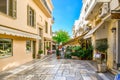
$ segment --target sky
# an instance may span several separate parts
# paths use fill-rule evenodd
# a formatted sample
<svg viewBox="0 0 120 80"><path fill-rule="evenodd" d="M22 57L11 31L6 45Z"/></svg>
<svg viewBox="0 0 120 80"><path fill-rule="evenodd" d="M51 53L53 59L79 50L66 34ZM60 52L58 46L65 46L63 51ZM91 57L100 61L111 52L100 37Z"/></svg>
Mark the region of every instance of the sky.
<svg viewBox="0 0 120 80"><path fill-rule="evenodd" d="M53 16L55 19L55 23L54 23L52 28L53 32L57 31L61 29L66 31L69 32L69 35L72 36L72 28L74 24L74 21L78 19L79 19L79 17L82 5L82 0L52 0L53 5L54 7L53 12Z"/></svg>

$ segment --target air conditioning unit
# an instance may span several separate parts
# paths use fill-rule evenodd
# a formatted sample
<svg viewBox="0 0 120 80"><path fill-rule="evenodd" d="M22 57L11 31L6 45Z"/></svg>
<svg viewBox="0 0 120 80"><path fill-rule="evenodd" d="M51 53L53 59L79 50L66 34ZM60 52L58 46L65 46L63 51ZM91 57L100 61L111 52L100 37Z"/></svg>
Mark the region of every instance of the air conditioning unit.
<svg viewBox="0 0 120 80"><path fill-rule="evenodd" d="M99 14L100 19L101 18L105 17L105 16L109 11L109 3L103 3L102 7L101 8Z"/></svg>

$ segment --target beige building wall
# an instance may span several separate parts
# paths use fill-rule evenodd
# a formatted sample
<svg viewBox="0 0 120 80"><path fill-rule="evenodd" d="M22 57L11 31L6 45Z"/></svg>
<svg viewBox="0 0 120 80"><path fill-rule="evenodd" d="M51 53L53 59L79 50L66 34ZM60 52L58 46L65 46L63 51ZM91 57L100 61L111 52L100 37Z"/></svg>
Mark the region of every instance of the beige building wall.
<svg viewBox="0 0 120 80"><path fill-rule="evenodd" d="M5 27L18 30L19 31L27 32L27 33L39 35L39 28L42 29L42 34L41 38L42 44L42 49L44 52L44 37L49 38L50 38L51 40L52 36L50 33L50 26L52 26L52 20L51 22L52 18L51 20L52 17L48 17L49 16L45 15L49 13L45 13L38 5L35 4L37 3L33 2L38 0L27 0L23 1L21 0L17 0L17 17L15 18L13 18L5 14L0 12L0 26L1 24L4 28ZM0 34L0 38L5 38L12 39L13 41L13 55L9 57L4 58L0 58L0 71L1 71L15 67L30 61L33 60L33 43L32 44L32 52L26 52L26 42L27 40L31 40L32 42L34 41L35 43L35 55L37 59L37 56L39 48L39 39L33 38L35 39L31 38L28 38L22 37L11 35ZM27 23L27 8L28 4L36 13L36 26L34 27L28 26ZM49 6L51 11L52 11L53 7L51 1L52 0L46 0ZM48 34L45 33L45 21L49 22L48 23ZM52 16L52 14L50 15Z"/></svg>
<svg viewBox="0 0 120 80"><path fill-rule="evenodd" d="M101 25L99 29L95 32L96 40L103 39L107 38L108 34L108 28L107 24L104 24L108 22L106 22L102 25Z"/></svg>
<svg viewBox="0 0 120 80"><path fill-rule="evenodd" d="M103 18L102 16L100 20L99 16L100 8L102 7L103 11L104 13L107 9L106 7L105 9L105 6L101 6L103 4L98 2L97 3L93 4L89 4L84 7L86 7L85 12L86 10L86 20L88 20L90 25L91 24L92 24L92 28L96 27L100 22L101 24L102 19L104 22L92 35L91 40L94 47L95 45L96 40L95 42L95 40L107 38L108 42L108 47L109 45L107 52L107 65L109 69L118 69L114 67L117 67L117 63L120 63L119 56L120 56L119 53L119 44L120 46L118 39L119 41L119 31L118 20L114 19L111 19L111 11L112 10L120 10L120 5L119 0L112 0L109 2L109 6L108 10L109 10L110 10L110 12L106 13L103 16ZM112 32L111 28L112 30L112 28L116 28L116 32ZM88 7L89 7L92 6L95 8L88 9ZM90 13L87 16L87 14L89 11ZM86 2L84 0L82 1ZM98 24L95 23L97 22ZM95 49L94 52L95 54ZM96 6L94 5L96 4ZM99 9L98 7L99 5ZM104 26L105 24L105 28ZM104 5L104 2L103 3Z"/></svg>
<svg viewBox="0 0 120 80"><path fill-rule="evenodd" d="M10 68L18 66L32 60L32 52L26 52L26 40L29 40L27 38L15 37L14 36L0 35L0 38L8 38L13 40L13 54L12 52L13 56L8 57L4 58L0 58L0 71L7 70L5 69L10 69Z"/></svg>

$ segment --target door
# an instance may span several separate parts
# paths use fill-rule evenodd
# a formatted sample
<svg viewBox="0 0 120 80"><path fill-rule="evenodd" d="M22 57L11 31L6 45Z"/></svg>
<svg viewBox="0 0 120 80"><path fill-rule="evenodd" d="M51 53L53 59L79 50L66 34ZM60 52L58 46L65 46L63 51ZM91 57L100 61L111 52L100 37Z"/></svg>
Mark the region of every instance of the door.
<svg viewBox="0 0 120 80"><path fill-rule="evenodd" d="M36 58L36 41L33 41L33 59Z"/></svg>

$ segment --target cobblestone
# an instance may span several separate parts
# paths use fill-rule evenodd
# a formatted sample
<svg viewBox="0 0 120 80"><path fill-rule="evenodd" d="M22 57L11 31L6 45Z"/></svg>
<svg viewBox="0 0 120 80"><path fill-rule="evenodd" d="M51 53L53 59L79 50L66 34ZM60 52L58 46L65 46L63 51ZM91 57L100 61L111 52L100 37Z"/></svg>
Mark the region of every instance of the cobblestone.
<svg viewBox="0 0 120 80"><path fill-rule="evenodd" d="M22 72L16 73L15 70L13 70L14 74L12 76L8 77L4 77L0 79L0 80L4 79L2 80L113 80L114 77L108 78L110 77L108 77L102 73L96 73L94 67L93 69L94 65L92 68L89 61L76 60L64 59L56 59L55 55L52 55L52 56L48 58L41 62L39 60L34 63L30 64L34 66L31 66L31 68L29 67L29 69L21 71ZM24 66L22 67L26 69ZM30 66L31 65L26 65L29 66Z"/></svg>

